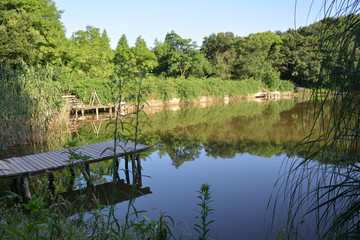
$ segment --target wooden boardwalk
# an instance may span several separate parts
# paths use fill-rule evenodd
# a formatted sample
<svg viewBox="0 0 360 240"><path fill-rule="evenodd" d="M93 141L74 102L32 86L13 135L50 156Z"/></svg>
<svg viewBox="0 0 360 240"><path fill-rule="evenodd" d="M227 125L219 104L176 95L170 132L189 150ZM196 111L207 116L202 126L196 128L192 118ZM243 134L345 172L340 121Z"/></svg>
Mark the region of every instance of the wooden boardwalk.
<svg viewBox="0 0 360 240"><path fill-rule="evenodd" d="M28 176L43 173L49 173L49 183L52 184L53 180L52 172L60 169L69 168L72 172L72 177L75 177L72 167L79 166L89 186L92 185L90 178L89 164L101 161L112 159L114 155L114 140L105 142L94 144L77 147L70 150L66 149L43 153L5 159L0 161L0 179L5 178L12 178L14 179L21 178L24 197L29 200L31 196L29 189ZM140 157L137 153L145 151L150 148L146 145L136 144L136 154L135 151L135 144L130 142L118 141L116 145L116 156L120 157L124 156L126 158L125 167L128 175L128 164L127 160L129 155L134 165L135 159L138 163L138 171L141 175ZM74 158L75 155L78 156L88 156L85 158ZM116 165L116 173L118 168L119 163L117 160ZM69 154L71 150L74 154ZM128 176L127 174L127 180L129 183Z"/></svg>
<svg viewBox="0 0 360 240"><path fill-rule="evenodd" d="M89 156L89 159L85 161L79 160L70 161L69 149L59 150L55 151L19 157L17 157L0 160L0 178L18 177L37 174L59 170L65 168L72 167L79 163L86 164L107 160L113 158L113 151L114 141L109 141L100 143L78 147L73 149L76 154ZM116 149L116 156L120 157L134 154L134 143L128 142L118 142ZM139 152L146 151L149 147L138 143L136 151Z"/></svg>
<svg viewBox="0 0 360 240"><path fill-rule="evenodd" d="M71 96L62 96L63 100L68 103L70 108L70 114L75 115L75 119L78 120L79 113L81 113L82 119L80 120L83 120L86 113L87 114L96 113L96 119L99 120L99 113L100 111L105 112L109 112L111 119L114 112L115 114L118 110L122 116L130 114L134 112L136 108L133 104L128 104L124 102L120 104L109 104L105 105L100 103L100 102L97 97L97 103L98 104L94 105L95 101L91 101L90 105L87 106L83 103L74 95L69 95ZM95 97L96 93L94 96Z"/></svg>
<svg viewBox="0 0 360 240"><path fill-rule="evenodd" d="M121 116L125 116L135 112L135 106L131 104L120 104L122 105L116 104L111 104L107 105L103 105L85 106L76 106L71 108L71 114L75 115L75 119L78 120L79 113L81 113L82 119L84 119L85 113L94 113L94 111L96 115L96 119L99 120L99 113L100 111L105 112L109 112L111 119L113 114L115 116L116 111L120 112Z"/></svg>

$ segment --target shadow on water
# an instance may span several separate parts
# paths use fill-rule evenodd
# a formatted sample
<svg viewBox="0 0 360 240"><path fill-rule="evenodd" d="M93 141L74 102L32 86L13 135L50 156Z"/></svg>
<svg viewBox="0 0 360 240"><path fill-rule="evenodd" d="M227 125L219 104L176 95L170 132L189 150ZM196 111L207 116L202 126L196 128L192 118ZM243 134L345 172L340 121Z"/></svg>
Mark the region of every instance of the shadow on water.
<svg viewBox="0 0 360 240"><path fill-rule="evenodd" d="M126 184L123 179L115 182L107 182L102 184L96 185L92 188L73 190L58 194L57 198L58 197L63 199L70 203L71 203L72 208L81 211L91 211L99 208L99 206L103 207L119 203L130 200L130 198L144 196L152 193L149 187L134 186L130 184ZM64 208L64 213L66 213L66 209ZM72 214L76 214L73 211Z"/></svg>

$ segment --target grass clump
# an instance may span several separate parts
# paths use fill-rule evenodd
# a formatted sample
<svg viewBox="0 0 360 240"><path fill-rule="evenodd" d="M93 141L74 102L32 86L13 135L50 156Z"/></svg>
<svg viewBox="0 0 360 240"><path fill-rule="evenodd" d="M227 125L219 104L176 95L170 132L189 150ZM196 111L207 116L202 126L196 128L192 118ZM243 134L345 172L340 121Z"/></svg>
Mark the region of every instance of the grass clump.
<svg viewBox="0 0 360 240"><path fill-rule="evenodd" d="M65 117L65 109L61 99L61 95L59 91L59 84L55 80L56 78L51 67L37 68L33 67L29 67L25 64L19 65L14 69L5 64L0 66L0 115L2 120L0 122L0 148L3 150L11 145L23 146L27 144L34 145L45 145L51 137L52 129L61 125L59 120Z"/></svg>

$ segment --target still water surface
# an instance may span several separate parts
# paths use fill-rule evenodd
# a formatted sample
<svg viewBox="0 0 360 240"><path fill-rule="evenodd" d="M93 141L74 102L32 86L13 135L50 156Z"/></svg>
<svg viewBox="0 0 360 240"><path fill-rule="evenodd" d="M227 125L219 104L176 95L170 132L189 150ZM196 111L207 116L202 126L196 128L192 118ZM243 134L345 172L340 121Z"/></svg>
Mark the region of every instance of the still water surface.
<svg viewBox="0 0 360 240"><path fill-rule="evenodd" d="M293 148L306 134L305 129L311 125L311 118L303 113L307 108L307 103L296 103L295 99L263 103L253 102L234 102L227 104L219 104L203 107L189 107L183 106L175 110L167 109L148 114L148 122L152 126L144 125L143 132L148 138L142 142L152 147L142 161L142 174L147 176L142 178L143 187L149 187L152 193L136 199L135 207L139 210L146 210L148 215L155 217L159 216L160 211L172 217L179 225L179 232L192 230L192 225L196 223L197 193L202 183L206 183L211 185L214 214L210 218L215 221L211 227L211 235L213 239L276 239L278 232L284 226L279 226L273 233L268 234L268 221L266 221L267 211L267 205L275 183L278 178L281 166L290 154L294 156ZM105 128L106 124L102 122L94 122L82 125L74 138L78 145L104 141L111 139L112 133L111 128ZM121 218L125 210L126 202L117 204L117 215ZM286 218L284 213L276 213L279 220Z"/></svg>

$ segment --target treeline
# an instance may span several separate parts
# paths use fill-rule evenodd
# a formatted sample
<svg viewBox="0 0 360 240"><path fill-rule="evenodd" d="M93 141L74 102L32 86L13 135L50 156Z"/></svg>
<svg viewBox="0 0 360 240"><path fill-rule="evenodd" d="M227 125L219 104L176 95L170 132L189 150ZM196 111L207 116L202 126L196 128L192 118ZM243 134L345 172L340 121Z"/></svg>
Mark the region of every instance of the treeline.
<svg viewBox="0 0 360 240"><path fill-rule="evenodd" d="M315 24L295 30L290 29L286 32L267 32L252 34L246 37L237 36L230 32L213 34L204 38L203 45L199 46L190 39L184 39L173 31L167 34L163 41L155 40L154 48L149 48L144 40L139 35L134 46L130 48L125 35L121 37L115 50L110 48L110 41L106 31L89 25L85 30L80 30L72 34L70 39L65 38L65 29L60 20L61 12L56 7L54 2L50 0L29 0L15 1L5 0L0 6L0 68L9 65L14 68L24 62L29 66L39 68L51 66L54 72L53 80L60 82L60 90L65 94L76 94L85 100L91 93L92 89L96 89L103 101L110 101L111 87L108 80L137 75L141 68L146 68L148 78L154 80L149 86L167 79L167 85L176 87L174 92L165 93L155 92L153 96L168 95L178 96L181 92L180 79L192 79L191 82L195 82L199 79L220 85L225 81L240 81L247 80L251 81L251 89L259 90L263 87L267 87L273 90L291 90L294 85L310 87L315 84L325 87L327 83L326 72L320 72L320 66L334 66L336 57L335 53L331 55L324 51L322 45L327 43L319 39L330 38L336 33L336 26L344 26L347 18L359 18L359 16L351 15L335 19L327 18ZM234 87L231 83L227 83L229 92ZM202 88L194 88L194 92ZM333 56L332 60L327 56Z"/></svg>

